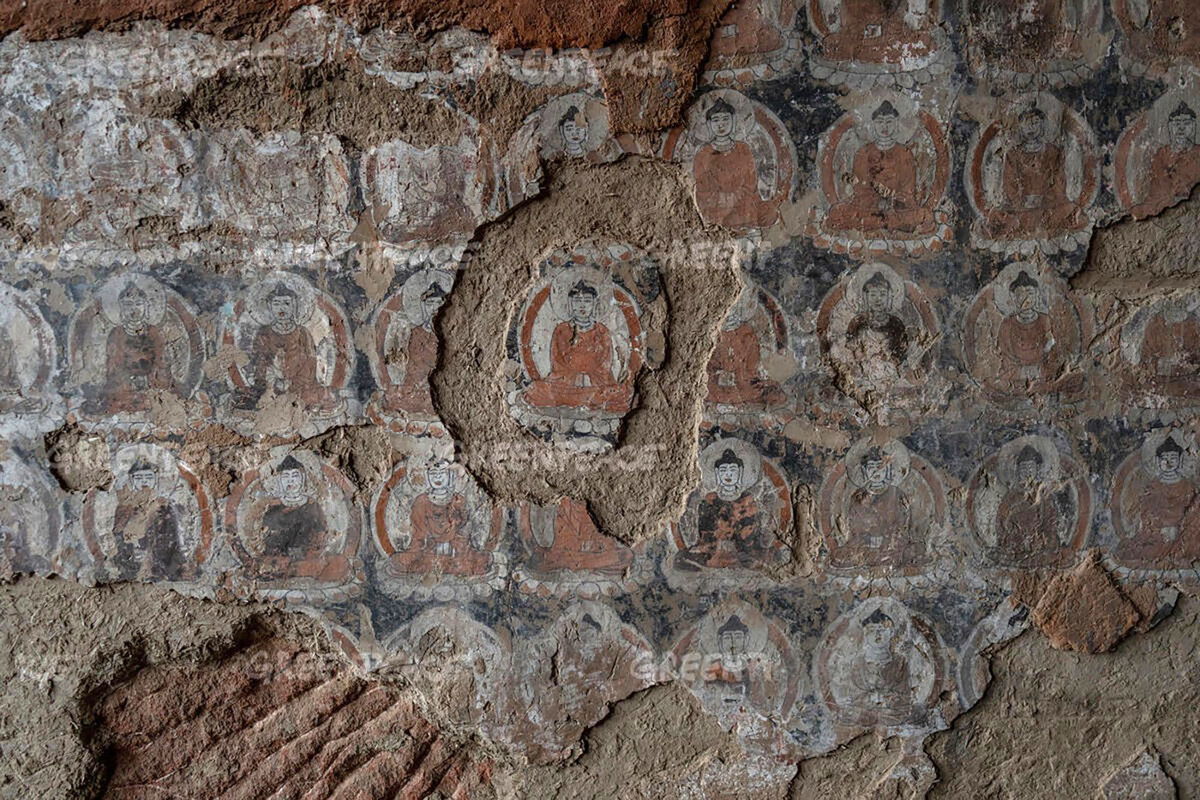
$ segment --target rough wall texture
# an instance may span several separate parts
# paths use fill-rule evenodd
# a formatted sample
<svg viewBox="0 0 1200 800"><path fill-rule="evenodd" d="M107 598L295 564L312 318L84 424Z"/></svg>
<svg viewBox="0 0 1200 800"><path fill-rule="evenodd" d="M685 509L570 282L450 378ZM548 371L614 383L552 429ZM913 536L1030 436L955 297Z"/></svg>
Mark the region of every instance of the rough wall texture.
<svg viewBox="0 0 1200 800"><path fill-rule="evenodd" d="M1187 0L676 2L606 5L519 3L0 3L0 380L0 675L0 797L574 797L1171 798L1200 794L1196 600L1200 561L1200 285L1193 259L1200 175L1200 11Z"/></svg>

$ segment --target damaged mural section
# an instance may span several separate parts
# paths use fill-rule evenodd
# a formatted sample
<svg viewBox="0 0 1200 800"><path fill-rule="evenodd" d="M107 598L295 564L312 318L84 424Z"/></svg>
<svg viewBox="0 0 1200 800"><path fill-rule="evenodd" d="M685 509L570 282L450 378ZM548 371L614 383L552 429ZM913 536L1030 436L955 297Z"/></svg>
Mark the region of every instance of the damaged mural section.
<svg viewBox="0 0 1200 800"><path fill-rule="evenodd" d="M758 0L732 7L717 25L698 88L671 129L616 129L597 52L502 52L459 28L422 38L384 28L362 31L311 7L263 39L221 39L144 22L127 31L38 43L12 33L0 48L0 574L58 575L87 585L144 581L220 602L270 600L318 619L358 673L397 678L449 705L451 722L530 762L557 763L580 754L582 736L624 698L672 682L741 742L744 759L714 763L678 796L787 791L799 764L871 732L903 743L876 796L923 796L938 779L924 745L987 692L990 654L1033 624L1059 647L1095 654L1160 621L1200 578L1200 290L1151 280L1138 294L1077 284L1095 228L1163 212L1200 182L1200 10L1171 0L993 3ZM608 221L578 225L496 280L488 238L540 205L569 228L587 209L554 205L558 184L621 168L668 171L682 197L592 197ZM497 420L489 446L580 469L615 462L675 500L660 509L632 496L566 491L543 469L527 493L496 489L460 414L474 402ZM686 377L682 471L639 437L678 367L686 294L708 297L704 359ZM1156 753L1112 772L1104 797L1174 796ZM443 323L472 269L493 282L458 328ZM651 537L605 528L595 510L600 499L650 521ZM665 240L647 219L682 214L714 247ZM677 86L649 81L643 104L670 104ZM445 375L449 349L475 359L473 374Z"/></svg>

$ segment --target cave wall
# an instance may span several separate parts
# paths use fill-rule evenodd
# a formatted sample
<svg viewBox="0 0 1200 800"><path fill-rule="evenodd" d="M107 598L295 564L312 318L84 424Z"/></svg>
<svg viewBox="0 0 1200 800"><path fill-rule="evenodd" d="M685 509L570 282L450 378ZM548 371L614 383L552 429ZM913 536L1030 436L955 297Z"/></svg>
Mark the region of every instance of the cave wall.
<svg viewBox="0 0 1200 800"><path fill-rule="evenodd" d="M541 4L0 4L0 563L5 701L0 711L0 797L1188 797L1197 792L1195 602L1200 545L1196 431L1200 397L1200 287L1193 259L1200 160L1200 11L1179 0L1051 0L1017 3L760 0L752 3L627 3L584 18L575 5Z"/></svg>

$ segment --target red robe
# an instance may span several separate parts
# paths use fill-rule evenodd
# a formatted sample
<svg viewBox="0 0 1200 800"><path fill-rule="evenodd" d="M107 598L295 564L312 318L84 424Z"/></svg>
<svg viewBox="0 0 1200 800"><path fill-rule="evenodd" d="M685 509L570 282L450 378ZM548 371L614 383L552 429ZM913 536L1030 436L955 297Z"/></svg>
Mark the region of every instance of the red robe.
<svg viewBox="0 0 1200 800"><path fill-rule="evenodd" d="M908 660L895 651L886 662L876 664L859 655L853 660L847 676L849 685L853 693L850 699L859 715L859 723L866 726L900 724L909 720L915 711L911 670Z"/></svg>
<svg viewBox="0 0 1200 800"><path fill-rule="evenodd" d="M839 567L887 567L901 568L923 563L926 552L925 543L914 538L912 513L908 499L897 487L891 486L877 495L862 488L851 495L845 511L845 523L849 536L845 543L830 542L830 562Z"/></svg>
<svg viewBox="0 0 1200 800"><path fill-rule="evenodd" d="M263 512L260 523L263 537L263 553L255 566L259 578L271 580L298 578L310 578L325 581L342 580L348 576L350 569L349 561L344 555L327 553L332 534L320 502L313 497L298 505L290 505L279 499L272 500Z"/></svg>
<svg viewBox="0 0 1200 800"><path fill-rule="evenodd" d="M1004 565L1034 566L1051 566L1050 560L1062 547L1059 535L1061 519L1051 496L1021 489L1011 489L1001 500L996 516L997 540L992 559Z"/></svg>
<svg viewBox="0 0 1200 800"><path fill-rule="evenodd" d="M761 228L771 225L778 219L777 203L760 198L758 187L758 174L752 151L746 142L738 141L726 151L719 151L710 143L699 150L692 161L697 205L706 222L734 229Z"/></svg>
<svg viewBox="0 0 1200 800"><path fill-rule="evenodd" d="M111 558L113 577L125 580L171 580L181 577L188 560L181 546L176 509L165 499L160 497L147 498L143 492L125 490L118 492L119 498L114 514L112 531L117 540L117 553Z"/></svg>
<svg viewBox="0 0 1200 800"><path fill-rule="evenodd" d="M750 0L734 4L721 19L710 40L710 54L720 56L761 55L773 52L782 46L783 40L777 21L766 21L763 14L763 5L770 0ZM788 5L789 0L782 0L781 6Z"/></svg>
<svg viewBox="0 0 1200 800"><path fill-rule="evenodd" d="M610 332L603 324L595 323L587 330L578 330L571 322L560 322L553 330L550 355L551 369L547 378L534 381L525 394L526 401L537 407L581 408L621 413L628 411L632 400L632 388L626 384L618 383L612 369L613 346Z"/></svg>
<svg viewBox="0 0 1200 800"><path fill-rule="evenodd" d="M281 333L270 326L261 326L254 337L249 365L250 382L257 397L265 393L272 378L268 372L275 366L286 383L286 393L300 399L306 406L313 407L327 404L330 399L328 391L317 381L317 357L315 344L308 330L300 326L296 326L286 333ZM283 387L275 386L277 391Z"/></svg>
<svg viewBox="0 0 1200 800"><path fill-rule="evenodd" d="M618 541L600 533L583 503L565 498L559 503L554 520L554 540L548 548L533 542L533 565L540 571L570 570L621 573L632 561L632 551Z"/></svg>
<svg viewBox="0 0 1200 800"><path fill-rule="evenodd" d="M1018 146L1012 147L1005 156L1001 181L1003 198L999 206L988 214L988 227L993 236L1023 236L1056 235L1081 227L1080 210L1067 198L1063 151L1057 146L1047 143L1041 150L1034 152L1027 151Z"/></svg>
<svg viewBox="0 0 1200 800"><path fill-rule="evenodd" d="M420 494L413 502L410 514L412 540L409 549L393 554L391 560L393 571L403 573L437 572L451 575L470 576L485 574L491 563L490 555L481 551L471 542L465 496L456 494L445 504L435 502L426 494Z"/></svg>
<svg viewBox="0 0 1200 800"><path fill-rule="evenodd" d="M1170 322L1161 314L1157 314L1147 323L1144 333L1140 360L1149 376L1151 384L1158 390L1171 395L1190 395L1200 384L1200 321L1190 315L1180 322ZM1167 360L1166 364L1160 365L1159 360Z"/></svg>
<svg viewBox="0 0 1200 800"><path fill-rule="evenodd" d="M1194 145L1183 151L1177 151L1165 144L1155 152L1143 179L1141 190L1143 200L1132 209L1133 214L1140 218L1154 215L1189 196L1193 188L1200 180L1200 148Z"/></svg>
<svg viewBox="0 0 1200 800"><path fill-rule="evenodd" d="M757 565L763 561L767 550L762 541L761 509L754 496L747 491L734 500L723 499L715 492L710 492L700 501L697 517L698 536L696 543L680 554L678 563L685 568L705 567L714 568Z"/></svg>
<svg viewBox="0 0 1200 800"><path fill-rule="evenodd" d="M1150 10L1147 22L1142 31L1134 33L1135 39L1140 41L1151 57L1170 59L1181 57L1194 63L1200 61L1200 7L1192 0L1149 0Z"/></svg>
<svg viewBox="0 0 1200 800"><path fill-rule="evenodd" d="M760 376L761 351L758 337L752 325L748 322L732 329L724 329L719 333L713 353L707 365L708 383L707 401L711 403L773 407L781 405L787 401L777 382Z"/></svg>
<svg viewBox="0 0 1200 800"><path fill-rule="evenodd" d="M831 207L825 223L827 227L842 230L873 231L895 231L905 233L925 232L933 227L933 213L923 206L918 194L916 159L910 145L897 144L885 150L874 143L867 143L855 153L852 166L853 181L851 197Z"/></svg>
<svg viewBox="0 0 1200 800"><path fill-rule="evenodd" d="M872 334L879 335L886 344L886 351L898 369L904 364L908 352L909 336L903 321L895 315L885 312L862 312L851 319L847 327L847 345L852 344L860 337Z"/></svg>
<svg viewBox="0 0 1200 800"><path fill-rule="evenodd" d="M920 58L933 52L933 39L923 30L914 30L904 20L908 4L903 0L841 0L840 4L841 28L822 39L821 46L823 55L830 60L876 63L898 63L905 59Z"/></svg>
<svg viewBox="0 0 1200 800"><path fill-rule="evenodd" d="M1047 390L1049 383L1056 380L1065 362L1061 349L1061 342L1056 341L1053 329L1053 322L1048 315L1039 313L1035 319L1026 324L1015 315L1005 317L1000 325L996 343L1000 364L998 378L1007 388L1018 391L1028 390L1037 393ZM1046 347L1054 339L1054 345Z"/></svg>
<svg viewBox="0 0 1200 800"><path fill-rule="evenodd" d="M436 334L423 327L417 327L410 330L407 348L407 356L403 381L390 388L389 397L390 408L424 414L435 414L430 388L429 378L437 363L439 345Z"/></svg>
<svg viewBox="0 0 1200 800"><path fill-rule="evenodd" d="M148 404L147 391L158 390L179 393L168 362L165 337L157 326L146 325L139 332L130 334L123 326L115 326L108 335L105 361L104 406L109 413L144 410Z"/></svg>
<svg viewBox="0 0 1200 800"><path fill-rule="evenodd" d="M1170 562L1178 558L1187 547L1193 537L1197 519L1197 511L1191 506L1198 502L1196 486L1190 480L1183 479L1170 483L1155 480L1149 481L1134 500L1131 521L1136 527L1136 533L1117 545L1117 558L1127 562ZM1174 535L1170 538L1164 535L1163 530L1174 528ZM1171 565L1158 563L1153 566L1169 567Z"/></svg>
<svg viewBox="0 0 1200 800"><path fill-rule="evenodd" d="M1070 29L1063 7L1064 0L990 0L977 7L974 31L983 45L985 53L991 61L999 59L1019 69L1021 65L1013 63L1051 56L1057 60L1079 55L1079 33Z"/></svg>

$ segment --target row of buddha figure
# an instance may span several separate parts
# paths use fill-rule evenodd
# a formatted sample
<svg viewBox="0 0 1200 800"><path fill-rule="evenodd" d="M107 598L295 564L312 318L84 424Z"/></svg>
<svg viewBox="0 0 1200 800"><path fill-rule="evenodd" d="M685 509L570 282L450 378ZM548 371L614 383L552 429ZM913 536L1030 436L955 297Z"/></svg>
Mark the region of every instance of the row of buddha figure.
<svg viewBox="0 0 1200 800"><path fill-rule="evenodd" d="M672 588L694 591L735 582L749 585L806 550L795 542L793 483L783 468L745 439L726 437L711 442L700 453L701 482L661 539L632 548L599 530L584 503L567 497L546 507L524 502L510 508L493 502L462 467L438 457L406 459L374 494L366 522L350 481L308 450L283 453L243 474L226 499L216 502L191 467L162 445L138 443L117 447L111 458L113 488L88 492L77 511L65 515L57 488L13 451L5 455L0 481L7 498L2 528L9 571L90 569L110 580L198 580L228 573L244 588L261 594L327 602L356 595L369 569L376 587L394 597L470 598L514 586L530 594L595 596L628 592L660 571ZM818 567L830 580L876 578L892 581L923 576L946 559L1003 571L1070 567L1084 545L1104 547L1117 567L1136 572L1189 572L1200 563L1200 523L1194 434L1184 429L1159 428L1117 467L1109 490L1108 523L1093 525L1098 510L1089 469L1063 442L1039 434L1016 438L985 457L966 484L962 508L952 507L943 475L899 440L861 440L826 470L810 513L820 536ZM64 517L78 518L60 540Z"/></svg>
<svg viewBox="0 0 1200 800"><path fill-rule="evenodd" d="M900 404L910 397L936 397L948 379L939 366L939 354L949 349L959 357L971 382L988 400L1009 411L1034 408L1054 414L1054 403L1070 405L1086 397L1114 398L1127 408L1187 410L1195 408L1200 360L1200 295L1190 293L1149 302L1109 336L1097 336L1094 310L1054 269L1020 260L1006 265L968 301L953 326L941 320L928 290L884 262L868 262L848 272L826 293L815 312L815 339L819 354L841 376L840 391L853 395L869 395ZM708 413L748 421L795 401L789 382L800 373L798 361L812 363L816 355L779 300L762 288L749 282L723 323L708 365ZM1093 363L1104 349L1119 351L1122 369L1118 376L1097 382Z"/></svg>
<svg viewBox="0 0 1200 800"><path fill-rule="evenodd" d="M805 59L813 76L836 85L911 84L930 81L952 68L952 40L947 34L948 17L954 16L963 27L969 65L979 78L1005 85L1063 85L1079 83L1090 76L1107 54L1112 35L1105 24L1107 5L1118 30L1123 62L1136 74L1158 74L1181 65L1200 66L1200 15L1187 0L1001 0L982 4L933 0L753 0L730 9L714 29L705 77L719 83L750 83L793 73ZM816 40L806 55L800 39L801 19Z"/></svg>
<svg viewBox="0 0 1200 800"><path fill-rule="evenodd" d="M945 125L932 101L899 92L877 90L854 96L848 110L820 137L811 184L817 196L805 229L819 247L858 254L887 253L910 256L941 250L954 243L955 212L948 192L952 170L962 169L973 220L971 238L974 247L1003 253L1075 251L1081 247L1100 211L1096 205L1102 183L1103 149L1085 118L1050 92L1031 92L997 102L974 119L978 127L960 168L953 155ZM799 191L797 156L788 128L770 109L731 89L718 89L702 95L690 108L686 126L667 135L661 155L691 166L698 210L705 221L745 232L780 224ZM1200 151L1195 124L1200 97L1192 88L1172 89L1128 119L1124 133L1111 145L1114 171L1111 189L1121 207L1139 218L1152 215L1186 197L1200 177Z"/></svg>
<svg viewBox="0 0 1200 800"><path fill-rule="evenodd" d="M69 203L71 197L104 196L108 202L79 209L72 218L113 217L96 222L102 236L119 238L145 214L176 215L184 228L222 223L243 231L285 239L317 229L338 250L347 249L358 218L386 242L466 240L478 226L541 191L545 162L559 159L610 162L628 152L657 155L686 165L694 178L697 208L705 220L743 233L780 225L797 199L802 177L794 142L818 139L810 187L819 195L806 229L817 245L841 251L885 251L912 255L946 247L952 242L955 216L949 194L951 172L961 170L966 180L975 246L993 250L1076 249L1096 218L1104 152L1110 149L1116 172L1111 187L1121 208L1144 217L1180 199L1196 180L1195 115L1200 106L1192 78L1184 78L1145 107L1139 103L1122 121L1124 131L1117 141L1101 143L1083 115L1050 91L1036 89L994 99L970 111L979 130L959 162L952 152L941 94L933 88L868 88L848 96L845 109L825 132L791 133L775 110L730 88L702 92L689 107L684 125L661 136L614 136L603 96L584 90L553 97L531 112L507 143L486 143L477 125L467 118L460 138L421 148L400 139L376 145L354 163L331 141L313 141L288 131L258 142L248 131L186 132L160 120L74 132L81 142L57 164L41 164L36 133L16 115L0 116L0 140L29 162L0 179L0 190L17 195L62 182L54 202ZM18 202L13 211L32 227L52 223ZM188 137L213 137L204 147Z"/></svg>
<svg viewBox="0 0 1200 800"><path fill-rule="evenodd" d="M79 303L67 326L66 372L59 376L59 341L43 314L37 293L0 286L0 415L59 417L64 413L90 424L120 426L158 420L166 427L220 413L228 424L248 430L258 424L272 424L280 430L328 425L358 415L355 375L356 352L345 311L333 297L294 272L270 273L220 309L215 343L189 300L148 273L115 274ZM380 423L424 433L436 419L427 378L436 364L437 342L432 323L453 282L453 271L426 269L413 276L378 308L368 355L378 390L366 413ZM212 397L203 384L204 373L214 367L222 382ZM60 386L67 402L54 395Z"/></svg>
<svg viewBox="0 0 1200 800"><path fill-rule="evenodd" d="M55 386L69 396L67 412L90 424L118 426L160 418L170 422L220 415L226 423L247 431L259 424L318 427L357 417L356 350L346 314L335 300L296 273L276 272L249 287L244 296L222 309L215 358L195 311L180 294L144 272L115 275L80 303L68 326L67 374L58 378L59 344L35 292L0 286L0 416L59 418L63 410ZM533 431L548 427L563 437L614 442L623 416L634 406L637 376L661 363L665 304L653 260L626 244L580 246L551 256L512 322L508 350L513 363L507 400L514 416ZM748 422L796 404L791 380L802 374L799 364L825 358L845 379L843 390L896 398L929 391L939 379L933 357L947 333L926 290L883 262L869 262L847 273L829 290L816 310L817 359L809 358L796 324L772 294L749 282L721 324L707 369L706 401L711 415L732 414ZM987 396L1002 405L1017 406L1053 397L1068 402L1092 391L1118 391L1131 406L1184 408L1193 403L1200 352L1200 296L1189 294L1146 305L1120 331L1120 352L1129 372L1120 384L1089 384L1088 353L1095 329L1091 308L1052 271L1030 261L1008 264L968 305L959 324L961 354L969 373ZM364 412L369 418L398 432L440 432L429 383L439 353L434 319L453 286L454 272L426 267L410 274L376 312L366 342L377 390ZM206 363L226 379L211 398L201 387Z"/></svg>
<svg viewBox="0 0 1200 800"><path fill-rule="evenodd" d="M445 604L425 607L384 637L387 655L404 664L411 659L415 681L426 659L444 669L453 664L469 672L473 723L502 740L514 734L504 723L520 725L530 709L555 700L561 683L572 684L579 714L600 712L594 696L617 686L625 694L674 680L693 693L705 711L742 737L746 757L797 758L827 752L866 730L918 739L942 727L979 697L976 672L982 651L1021 632L1025 616L997 597L945 597L935 619L961 614L959 626L934 623L925 604L902 595L887 594L865 598L836 594L822 598L822 610L767 608L743 596L727 596L706 609L684 609L666 625L647 627L600 600L571 601L534 630L519 631L509 620L479 620L460 607ZM563 676L534 692L522 688L522 682L539 678L552 661ZM440 647L431 655L429 643Z"/></svg>
<svg viewBox="0 0 1200 800"><path fill-rule="evenodd" d="M1104 546L1115 564L1129 570L1193 570L1200 567L1200 516L1193 505L1199 489L1192 433L1159 428L1119 465L1110 490L1109 509L1111 528L1092 524L1097 509L1088 468L1065 447L1044 436L1019 437L984 458L967 483L964 508L951 509L944 478L930 463L896 440L881 443L865 440L853 446L823 479L812 512L821 540L819 567L831 576L887 576L891 580L924 573L948 554L1004 570L1059 568L1072 564L1083 546ZM684 517L672 527L669 556L663 571L671 584L690 588L729 568L763 570L791 558L793 499L783 470L741 439L726 438L710 444L700 456L704 486L690 498ZM968 540L965 553L952 553L953 539ZM955 526L966 528L967 536L952 533Z"/></svg>

